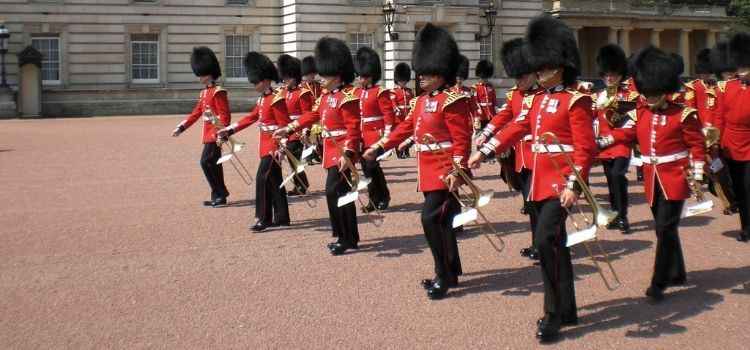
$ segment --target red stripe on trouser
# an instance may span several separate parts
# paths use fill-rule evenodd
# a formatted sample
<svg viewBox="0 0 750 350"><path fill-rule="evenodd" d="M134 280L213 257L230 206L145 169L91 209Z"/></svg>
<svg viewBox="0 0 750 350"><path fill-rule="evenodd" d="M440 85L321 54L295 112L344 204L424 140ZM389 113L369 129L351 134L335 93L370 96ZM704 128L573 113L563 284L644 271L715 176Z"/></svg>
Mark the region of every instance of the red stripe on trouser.
<svg viewBox="0 0 750 350"><path fill-rule="evenodd" d="M447 243L447 239L445 231L443 230L444 224L439 225L441 234L443 249L443 262L445 269L446 273L451 273L449 264L447 260L448 252ZM443 219L445 216L446 207L448 204L447 198L443 198L443 204L441 207L440 216L438 222L442 223ZM451 195L449 191L445 196Z"/></svg>

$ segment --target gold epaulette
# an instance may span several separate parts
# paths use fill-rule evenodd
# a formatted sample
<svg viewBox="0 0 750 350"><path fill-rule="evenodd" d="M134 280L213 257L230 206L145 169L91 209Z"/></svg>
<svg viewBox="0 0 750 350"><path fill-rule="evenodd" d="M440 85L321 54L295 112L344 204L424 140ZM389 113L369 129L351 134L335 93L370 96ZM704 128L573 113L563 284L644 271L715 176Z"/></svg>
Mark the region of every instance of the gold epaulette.
<svg viewBox="0 0 750 350"><path fill-rule="evenodd" d="M626 113L627 117L628 117L635 122L636 120L637 122L637 111L638 110L635 109L631 110Z"/></svg>
<svg viewBox="0 0 750 350"><path fill-rule="evenodd" d="M377 96L379 96L384 92L390 92L390 90L382 86L379 86L379 90L378 91Z"/></svg>
<svg viewBox="0 0 750 350"><path fill-rule="evenodd" d="M339 103L339 107L344 105L346 103L359 100L359 98L350 91L345 91L345 98Z"/></svg>
<svg viewBox="0 0 750 350"><path fill-rule="evenodd" d="M685 91L685 100L691 100L695 98L695 91L692 89Z"/></svg>
<svg viewBox="0 0 750 350"><path fill-rule="evenodd" d="M217 85L215 91L214 89L213 96L214 96L219 92L223 91L226 92L227 90L223 88L222 87Z"/></svg>
<svg viewBox="0 0 750 350"><path fill-rule="evenodd" d="M723 80L717 83L717 85L722 92L724 92L726 91L726 87L727 81Z"/></svg>
<svg viewBox="0 0 750 350"><path fill-rule="evenodd" d="M568 108L569 111L573 106L577 100L583 97L590 97L590 95L582 93L582 92L571 90L569 90L567 91L573 95L570 101Z"/></svg>
<svg viewBox="0 0 750 350"><path fill-rule="evenodd" d="M684 107L681 117L681 122L684 122L686 118L687 118L691 115L693 115L695 118L697 114L697 110L693 108L689 107Z"/></svg>
<svg viewBox="0 0 750 350"><path fill-rule="evenodd" d="M636 91L630 91L629 95L627 100L633 102L631 101L635 101L640 95L640 93Z"/></svg>
<svg viewBox="0 0 750 350"><path fill-rule="evenodd" d="M414 97L409 101L410 111L413 110L414 110L418 100L418 97Z"/></svg>
<svg viewBox="0 0 750 350"><path fill-rule="evenodd" d="M532 95L525 96L523 101L524 105L527 109L530 109L532 106L534 98L537 95L535 94L530 94Z"/></svg>
<svg viewBox="0 0 750 350"><path fill-rule="evenodd" d="M693 80L683 84L684 86L693 90L694 90L696 89L695 85L699 80L700 79L697 79Z"/></svg>
<svg viewBox="0 0 750 350"><path fill-rule="evenodd" d="M300 95L299 95L300 97L307 93L313 94L312 93L312 91L306 88L302 87L300 87Z"/></svg>
<svg viewBox="0 0 750 350"><path fill-rule="evenodd" d="M313 112L317 112L319 108L320 103L322 98L322 96L317 98L316 98L313 104L312 110Z"/></svg>
<svg viewBox="0 0 750 350"><path fill-rule="evenodd" d="M463 99L467 99L467 97L462 94L455 93L455 92L450 91L445 93L447 93L448 94L448 98L444 102L441 110L445 110L445 108L454 103L458 101Z"/></svg>
<svg viewBox="0 0 750 350"><path fill-rule="evenodd" d="M282 95L281 90L278 90L275 94L273 100L272 99L271 105L273 105L279 102L280 101L285 101L285 99Z"/></svg>
<svg viewBox="0 0 750 350"><path fill-rule="evenodd" d="M506 98L507 102L506 103L510 102L512 99L513 94L514 96L514 90L515 92L516 88L512 88L506 92Z"/></svg>

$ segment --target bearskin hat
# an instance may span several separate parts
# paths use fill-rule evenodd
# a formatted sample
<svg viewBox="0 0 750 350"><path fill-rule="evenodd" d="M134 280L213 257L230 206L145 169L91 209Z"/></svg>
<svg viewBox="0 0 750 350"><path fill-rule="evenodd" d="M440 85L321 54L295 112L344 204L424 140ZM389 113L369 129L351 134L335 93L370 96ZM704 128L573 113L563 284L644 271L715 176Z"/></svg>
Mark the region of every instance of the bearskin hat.
<svg viewBox="0 0 750 350"><path fill-rule="evenodd" d="M623 80L627 77L628 69L628 62L625 54L622 48L615 44L605 44L598 49L596 55L597 72L600 77L604 76L606 72L614 72L622 76Z"/></svg>
<svg viewBox="0 0 750 350"><path fill-rule="evenodd" d="M215 80L221 77L221 69L217 58L212 50L204 45L199 47L194 47L190 59L191 67L195 75L198 76L212 75Z"/></svg>
<svg viewBox="0 0 750 350"><path fill-rule="evenodd" d="M315 66L319 75L324 76L340 76L343 83L348 84L354 80L355 71L351 54L348 45L341 40L329 37L323 37L316 43L315 50Z"/></svg>
<svg viewBox="0 0 750 350"><path fill-rule="evenodd" d="M380 58L376 51L369 47L364 46L358 49L355 55L354 62L355 72L360 76L372 77L372 82L375 83L381 79L381 67Z"/></svg>
<svg viewBox="0 0 750 350"><path fill-rule="evenodd" d="M444 30L435 26L428 22L424 27L420 29L416 36L412 54L411 65L416 75L429 74L436 74L442 76L448 85L454 85L458 66L460 53L456 42L452 36Z"/></svg>
<svg viewBox="0 0 750 350"><path fill-rule="evenodd" d="M505 72L508 76L514 78L518 78L532 72L531 68L525 59L523 51L524 49L524 43L523 38L516 38L503 43L500 53L501 59Z"/></svg>
<svg viewBox="0 0 750 350"><path fill-rule="evenodd" d="M297 83L300 83L302 78L301 69L301 65L300 60L287 54L282 54L277 58L277 63L279 74L282 79L288 77L295 78Z"/></svg>
<svg viewBox="0 0 750 350"><path fill-rule="evenodd" d="M278 82L280 81L278 71L270 59L263 54L253 51L246 54L243 61L247 74L248 81L252 83L268 79L272 81Z"/></svg>
<svg viewBox="0 0 750 350"><path fill-rule="evenodd" d="M702 48L704 49L699 50L697 54L695 59L694 68L697 74L709 74L713 73L713 69L710 58L711 53L711 49L707 48Z"/></svg>
<svg viewBox="0 0 750 350"><path fill-rule="evenodd" d="M676 68L678 72L678 75L682 75L684 72L685 67L684 60L682 56L676 53L670 53L670 54L676 63Z"/></svg>
<svg viewBox="0 0 750 350"><path fill-rule="evenodd" d="M526 51L525 49L526 58L532 70L538 70L544 68L563 68L563 84L566 86L573 84L580 73L581 61L575 38L571 29L565 23L546 14L542 14L532 19L528 24L525 35Z"/></svg>
<svg viewBox="0 0 750 350"><path fill-rule="evenodd" d="M302 59L301 64L301 73L302 75L306 75L310 74L317 73L315 66L314 57L312 56L307 56Z"/></svg>
<svg viewBox="0 0 750 350"><path fill-rule="evenodd" d="M650 45L639 50L635 55L632 60L633 75L637 89L640 93L646 96L651 96L680 91L681 82L679 76L679 64L675 61L675 57L652 45Z"/></svg>
<svg viewBox="0 0 750 350"><path fill-rule="evenodd" d="M736 67L730 65L728 61L728 45L726 41L720 41L711 49L711 53L710 58L713 69L717 79L722 79L722 72L734 72L736 69Z"/></svg>
<svg viewBox="0 0 750 350"><path fill-rule="evenodd" d="M409 65L407 63L401 62L395 66L394 73L394 80L398 82L401 81L405 81L407 82L411 80L411 69Z"/></svg>
<svg viewBox="0 0 750 350"><path fill-rule="evenodd" d="M728 42L728 59L729 65L736 68L739 67L750 67L750 34L744 33L737 33L730 38Z"/></svg>
<svg viewBox="0 0 750 350"><path fill-rule="evenodd" d="M460 59L458 68L456 74L457 77L460 77L465 80L468 79L469 73L469 69L470 63L467 57L463 55L460 55Z"/></svg>
<svg viewBox="0 0 750 350"><path fill-rule="evenodd" d="M494 72L494 67L493 63L488 60L484 59L481 59L477 64L475 68L475 74L477 77L484 78L489 78L493 76Z"/></svg>

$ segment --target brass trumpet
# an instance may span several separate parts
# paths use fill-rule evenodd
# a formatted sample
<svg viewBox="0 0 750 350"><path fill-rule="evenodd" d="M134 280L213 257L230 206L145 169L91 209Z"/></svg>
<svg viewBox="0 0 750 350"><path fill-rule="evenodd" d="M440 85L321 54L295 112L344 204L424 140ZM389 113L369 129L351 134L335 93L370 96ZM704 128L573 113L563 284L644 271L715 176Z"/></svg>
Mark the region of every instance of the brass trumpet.
<svg viewBox="0 0 750 350"><path fill-rule="evenodd" d="M242 150L245 144L237 141L232 136L226 136L227 141L221 145L223 155L218 159L217 164L221 164L229 160L230 163L237 172L242 181L247 185L251 185L255 180L244 164L236 155L236 153ZM207 105L203 115L203 116L208 119L217 133L225 128L216 114ZM226 150L224 144L228 146Z"/></svg>
<svg viewBox="0 0 750 350"><path fill-rule="evenodd" d="M551 132L546 132L539 137L539 144L543 146L553 165L564 181L567 181L566 177L552 153L550 153L550 145L557 147L559 151L572 171L576 181L580 187L585 199L591 208L593 215L592 219L587 218L581 205L576 202L575 205L578 209L579 215L586 225L586 229L581 230L578 223L574 218L569 208L565 208L571 218L572 223L576 230L575 232L568 234L568 247L583 242L589 256L608 290L613 291L620 287L621 282L607 254L604 250L596 234L597 227L606 225L617 217L618 212L605 210L595 199L590 189L581 175L576 169L571 157L562 148L562 144L555 134ZM600 254L606 263L614 281L609 281L586 240L593 239ZM557 184L552 184L559 195L563 191L559 189Z"/></svg>
<svg viewBox="0 0 750 350"><path fill-rule="evenodd" d="M279 166L281 170L283 180L278 189L284 188L285 184L294 178L298 180L304 191L303 197L304 197L307 204L311 209L317 206L317 199L308 192L309 186L304 184L299 176L299 174L305 171L307 164L297 159L287 147L280 142L278 142L278 146L276 154L271 154L273 161ZM287 158L290 164L293 169L291 174L286 173L282 164L282 160L280 156L277 157L277 154L284 154Z"/></svg>
<svg viewBox="0 0 750 350"><path fill-rule="evenodd" d="M454 162L452 156L437 141L435 137L430 134L423 134L420 140L422 144L431 144L436 145L436 149L432 151L440 160L442 166L448 171L455 172L462 181L469 188L469 192L460 187L464 200L455 191L451 192L462 208L462 213L454 217L453 226L454 228L462 225L466 222L473 221L477 224L481 234L485 236L493 248L498 252L502 252L505 247L505 243L499 232L497 232L483 213L479 208L488 204L494 194L493 190L481 191L460 166ZM494 237L497 242L492 239Z"/></svg>
<svg viewBox="0 0 750 350"><path fill-rule="evenodd" d="M351 179L342 172L341 175L351 188L349 192L343 196L339 197L337 206L340 207L352 202L356 199L363 208L367 207L360 196L359 198L359 191L368 187L372 180L370 179L359 175L356 168L349 158L345 155L343 147L332 137L330 139L332 143L336 148L345 162L345 166L350 172ZM373 205L375 215L371 212L365 211L372 224L377 227L381 226L384 220L384 218L375 205ZM365 195L368 203L373 203L368 193L365 191ZM324 135L328 133L325 129L322 134Z"/></svg>

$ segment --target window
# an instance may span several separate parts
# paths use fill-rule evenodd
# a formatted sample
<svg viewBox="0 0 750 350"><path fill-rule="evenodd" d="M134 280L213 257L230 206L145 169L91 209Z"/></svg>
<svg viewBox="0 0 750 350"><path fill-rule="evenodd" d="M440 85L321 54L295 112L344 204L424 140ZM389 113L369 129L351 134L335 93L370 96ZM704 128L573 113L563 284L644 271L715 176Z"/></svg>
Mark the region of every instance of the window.
<svg viewBox="0 0 750 350"><path fill-rule="evenodd" d="M32 46L43 55L42 62L42 68L41 70L43 83L54 84L60 84L60 62L59 37L32 37Z"/></svg>
<svg viewBox="0 0 750 350"><path fill-rule="evenodd" d="M373 35L366 33L351 33L349 39L349 44L352 55L356 54L357 50L361 47L367 46L368 47L373 47Z"/></svg>
<svg viewBox="0 0 750 350"><path fill-rule="evenodd" d="M227 0L227 5L246 5L248 4L248 0Z"/></svg>
<svg viewBox="0 0 750 350"><path fill-rule="evenodd" d="M226 61L225 66L225 73L227 78L246 78L246 72L243 66L243 59L246 53L250 51L250 39L248 36L228 35L225 42Z"/></svg>
<svg viewBox="0 0 750 350"><path fill-rule="evenodd" d="M493 63L493 56L492 52L493 48L493 40L494 35L490 35L490 36L480 39L480 60L485 59Z"/></svg>
<svg viewBox="0 0 750 350"><path fill-rule="evenodd" d="M158 35L152 34L135 34L131 36L131 77L133 82L138 83L150 83L159 81L159 74L158 76L159 66Z"/></svg>

